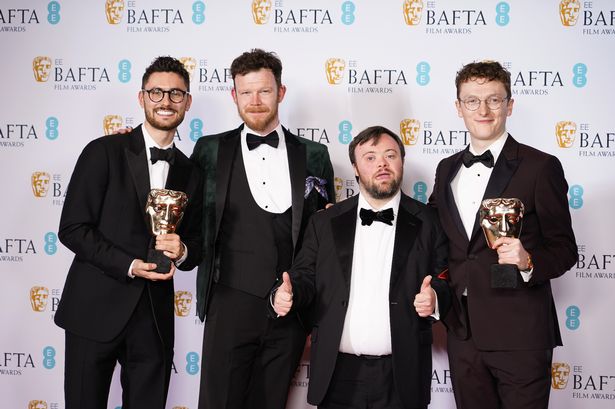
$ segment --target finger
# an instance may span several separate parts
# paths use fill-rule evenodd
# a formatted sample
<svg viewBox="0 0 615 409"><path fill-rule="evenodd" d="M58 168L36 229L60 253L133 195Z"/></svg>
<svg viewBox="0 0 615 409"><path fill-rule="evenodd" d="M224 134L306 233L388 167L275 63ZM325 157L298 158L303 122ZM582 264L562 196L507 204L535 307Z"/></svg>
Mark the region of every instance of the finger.
<svg viewBox="0 0 615 409"><path fill-rule="evenodd" d="M431 275L427 275L423 280L420 291L422 292L430 287L431 283L432 277Z"/></svg>
<svg viewBox="0 0 615 409"><path fill-rule="evenodd" d="M292 294L292 285L289 274L286 272L284 272L282 276L283 283L282 285L288 293Z"/></svg>

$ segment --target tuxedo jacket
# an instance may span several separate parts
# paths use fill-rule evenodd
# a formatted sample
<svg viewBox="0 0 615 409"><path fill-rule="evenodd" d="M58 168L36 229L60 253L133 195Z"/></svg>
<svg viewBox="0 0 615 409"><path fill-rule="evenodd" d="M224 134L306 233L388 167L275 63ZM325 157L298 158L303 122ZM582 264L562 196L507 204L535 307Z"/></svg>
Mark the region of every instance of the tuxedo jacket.
<svg viewBox="0 0 615 409"><path fill-rule="evenodd" d="M203 204L203 259L198 267L197 280L197 308L199 317L204 321L209 301L209 295L213 282L217 282L222 272L218 263L217 242L224 209L225 209L233 161L240 146L242 124L239 128L215 135L202 137L197 141L191 158L200 168L204 175ZM303 229L310 215L322 207L323 200L315 188L305 197L305 184L307 176L315 176L326 181L327 202L335 203L335 191L333 183L333 170L326 146L294 135L284 128L284 133L288 158L292 200L292 239L294 252L299 248Z"/></svg>
<svg viewBox="0 0 615 409"><path fill-rule="evenodd" d="M405 407L424 407L429 403L432 368L431 350L432 338L432 319L419 317L413 305L415 295L419 293L423 278L430 273L433 277L432 286L436 291L441 315L445 315L450 305L450 295L447 282L437 277L446 267L447 239L439 224L435 210L402 194L397 218L389 290L391 336L393 372L397 390ZM355 196L313 216L307 226L302 247L290 271L293 293L293 309L311 305L314 323L311 338L311 352L310 383L308 391L308 402L314 405L321 403L328 389L334 371L349 300L358 200Z"/></svg>
<svg viewBox="0 0 615 409"><path fill-rule="evenodd" d="M454 294L452 310L444 320L451 334L461 339L468 339L468 317L471 324L471 335L477 348L483 350L526 350L549 349L562 343L551 287L550 280L560 276L573 266L577 259L577 249L572 228L567 197L568 186L560 163L556 157L519 143L509 135L490 177L483 198L518 198L523 202L525 209L520 237L523 247L530 253L534 265L531 280L518 289L492 289L490 285L490 266L498 262L497 252L489 248L478 220L478 212L469 240L462 223L451 188L451 182L461 167L463 150L441 161L437 167L434 189L429 202L437 208L442 226L449 239L449 275L451 288ZM467 301L469 317L461 303L462 292L467 288L468 294Z"/></svg>
<svg viewBox="0 0 615 409"><path fill-rule="evenodd" d="M173 347L174 293L172 280L154 282L126 276L133 259L145 260L152 236L146 223L145 207L150 189L149 173L142 130L140 125L128 134L105 136L92 141L84 149L77 162L68 187L59 227L59 238L64 245L75 253L55 317L57 325L75 334L101 342L111 341L124 328L144 290L149 291L155 319L162 339L167 347ZM200 223L201 219L202 182L198 169L175 146L176 158L168 173L166 188L185 192L189 200L177 233L188 248L187 258L178 268L189 271L200 261L201 253Z"/></svg>

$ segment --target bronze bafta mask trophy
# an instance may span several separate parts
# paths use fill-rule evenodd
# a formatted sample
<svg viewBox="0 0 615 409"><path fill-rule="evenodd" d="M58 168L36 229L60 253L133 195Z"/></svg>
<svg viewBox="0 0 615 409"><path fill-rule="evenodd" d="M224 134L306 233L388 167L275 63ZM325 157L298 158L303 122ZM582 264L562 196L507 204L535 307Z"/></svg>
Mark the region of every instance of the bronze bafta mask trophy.
<svg viewBox="0 0 615 409"><path fill-rule="evenodd" d="M148 253L147 262L157 264L155 271L161 273L166 273L170 271L171 267L171 259L164 255L162 251L155 249L155 236L163 234L175 233L177 228L183 217L185 208L187 203L187 195L183 192L164 189L153 189L149 192L145 210L150 231L154 237Z"/></svg>
<svg viewBox="0 0 615 409"><path fill-rule="evenodd" d="M479 211L479 220L489 247L493 248L494 242L501 237L507 237L518 238L521 231L524 206L520 199L512 198L494 198L483 200ZM516 265L512 264L493 264L491 267L491 288L518 288L520 285L519 271Z"/></svg>

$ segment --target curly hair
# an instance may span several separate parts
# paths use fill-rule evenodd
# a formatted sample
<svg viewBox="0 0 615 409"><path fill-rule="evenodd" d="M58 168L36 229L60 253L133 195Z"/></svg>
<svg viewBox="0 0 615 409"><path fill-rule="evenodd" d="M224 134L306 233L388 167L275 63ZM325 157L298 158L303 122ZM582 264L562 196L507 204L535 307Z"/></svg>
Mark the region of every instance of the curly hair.
<svg viewBox="0 0 615 409"><path fill-rule="evenodd" d="M143 74L141 87L144 88L147 81L151 75L151 74L159 72L170 72L175 73L182 77L188 91L190 90L190 77L188 72L179 60L169 56L160 56L153 61L146 69L144 74Z"/></svg>
<svg viewBox="0 0 615 409"><path fill-rule="evenodd" d="M273 52L267 52L261 49L256 48L242 54L233 61L230 68L233 81L237 75L243 75L263 69L267 69L271 70L275 78L278 88L282 85L281 79L282 71L282 64L280 58Z"/></svg>
<svg viewBox="0 0 615 409"><path fill-rule="evenodd" d="M496 81L503 84L508 98L512 96L511 89L511 73L497 61L482 61L480 62L473 62L465 65L458 71L455 79L455 83L457 91L457 98L459 98L460 92L460 86L464 83L476 79L484 79L488 81Z"/></svg>

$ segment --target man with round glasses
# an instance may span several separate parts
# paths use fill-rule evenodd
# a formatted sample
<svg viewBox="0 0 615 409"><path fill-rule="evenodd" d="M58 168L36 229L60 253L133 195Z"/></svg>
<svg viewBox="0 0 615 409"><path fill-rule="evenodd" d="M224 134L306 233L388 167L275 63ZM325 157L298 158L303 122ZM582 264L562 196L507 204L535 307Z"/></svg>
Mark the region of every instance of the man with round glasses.
<svg viewBox="0 0 615 409"><path fill-rule="evenodd" d="M452 308L444 320L448 330L448 354L457 409L490 409L509 408L542 409L548 407L553 347L562 344L551 288L550 280L563 275L577 261L577 251L567 199L568 187L561 164L556 157L519 143L507 131L506 120L512 113L514 101L511 97L510 73L496 61L467 63L456 75L457 96L456 107L470 134L470 144L466 149L439 162L430 204L437 207L442 226L449 239L449 282L453 293ZM489 248L480 228L477 214L482 200L492 198L519 198L524 206L523 226L519 238L501 237ZM506 288L492 286L490 269L493 264L513 264L518 268L517 285Z"/></svg>
<svg viewBox="0 0 615 409"><path fill-rule="evenodd" d="M201 258L201 240L200 236L202 189L200 172L173 143L176 130L190 107L189 76L180 61L170 57L158 57L145 71L138 100L145 113L144 123L127 133L101 137L87 144L77 162L68 187L59 227L59 238L75 255L54 320L65 331L66 342L65 367L65 409L106 409L110 385L116 362L121 363L122 407L164 409L168 390L172 365L174 340L174 293L172 279L176 269L191 270ZM148 194L154 188L185 192L188 198L182 223L175 234L160 234L154 240L156 249L163 251L173 262L168 273L155 273L156 264L145 261L152 238L147 225L145 211Z"/></svg>

